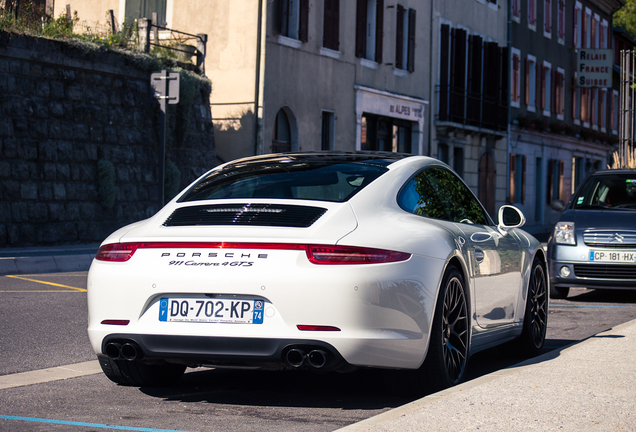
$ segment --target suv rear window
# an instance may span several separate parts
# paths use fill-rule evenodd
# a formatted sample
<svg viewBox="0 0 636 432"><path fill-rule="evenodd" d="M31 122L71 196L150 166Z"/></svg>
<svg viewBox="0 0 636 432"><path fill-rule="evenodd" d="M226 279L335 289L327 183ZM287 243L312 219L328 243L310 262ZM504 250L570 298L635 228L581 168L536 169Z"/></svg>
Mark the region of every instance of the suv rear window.
<svg viewBox="0 0 636 432"><path fill-rule="evenodd" d="M234 166L209 173L185 193L180 202L220 199L239 199L262 198L314 200L336 202L345 202L389 169L384 166L359 162L299 162L290 160L286 161L255 163Z"/></svg>

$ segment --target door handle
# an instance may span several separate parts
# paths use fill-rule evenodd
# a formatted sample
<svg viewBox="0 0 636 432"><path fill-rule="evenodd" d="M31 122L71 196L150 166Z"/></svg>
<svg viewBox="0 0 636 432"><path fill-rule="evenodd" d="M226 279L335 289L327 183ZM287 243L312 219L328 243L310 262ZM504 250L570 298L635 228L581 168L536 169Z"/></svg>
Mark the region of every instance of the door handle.
<svg viewBox="0 0 636 432"><path fill-rule="evenodd" d="M477 263L481 263L484 259L485 258L485 254L483 250L479 248L475 248L474 251L474 255L477 262Z"/></svg>

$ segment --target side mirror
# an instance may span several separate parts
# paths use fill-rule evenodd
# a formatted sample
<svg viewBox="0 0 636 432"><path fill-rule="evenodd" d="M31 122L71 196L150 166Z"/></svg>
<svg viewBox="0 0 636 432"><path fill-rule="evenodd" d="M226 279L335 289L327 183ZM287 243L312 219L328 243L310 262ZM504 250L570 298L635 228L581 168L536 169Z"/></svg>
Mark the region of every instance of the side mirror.
<svg viewBox="0 0 636 432"><path fill-rule="evenodd" d="M553 210L561 212L565 209L565 204L563 200L557 199L558 200L553 200L550 204L550 206Z"/></svg>
<svg viewBox="0 0 636 432"><path fill-rule="evenodd" d="M507 231L513 228L517 228L523 226L526 221L525 217L521 211L515 207L509 205L505 205L500 207L498 214L498 228L502 231Z"/></svg>

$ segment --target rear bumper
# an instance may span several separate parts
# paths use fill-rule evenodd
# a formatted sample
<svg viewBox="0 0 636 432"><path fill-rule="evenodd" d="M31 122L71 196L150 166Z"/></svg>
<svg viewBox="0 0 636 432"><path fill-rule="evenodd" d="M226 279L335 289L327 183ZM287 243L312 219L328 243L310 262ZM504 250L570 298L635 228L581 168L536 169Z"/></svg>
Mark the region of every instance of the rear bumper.
<svg viewBox="0 0 636 432"><path fill-rule="evenodd" d="M321 341L297 339L245 338L135 334L110 334L102 340L102 353L111 351L106 347L110 344L132 344L139 348L136 357L127 359L150 363L161 361L183 364L192 367L205 366L216 367L266 369L273 370L304 368L317 368L308 361L294 362L290 364L287 356L292 349L307 356L313 351L318 350L324 353L325 363L318 368L329 370L352 368L332 345ZM297 354L294 360L299 358Z"/></svg>

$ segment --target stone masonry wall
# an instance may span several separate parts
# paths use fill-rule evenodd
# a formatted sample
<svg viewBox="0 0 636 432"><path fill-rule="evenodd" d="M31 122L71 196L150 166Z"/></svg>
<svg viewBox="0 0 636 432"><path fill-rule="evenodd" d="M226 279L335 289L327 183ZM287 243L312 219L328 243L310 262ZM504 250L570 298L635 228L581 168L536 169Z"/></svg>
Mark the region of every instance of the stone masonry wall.
<svg viewBox="0 0 636 432"><path fill-rule="evenodd" d="M0 247L42 246L99 242L116 229L131 222L152 216L159 208L158 178L159 106L150 93L150 75L153 71L136 66L124 55L108 51L89 54L73 44L0 32ZM212 167L215 161L214 140L208 95L196 95L194 105L187 111L189 118L187 130L181 132L181 139L171 138L166 156L181 172L181 189ZM115 171L115 200L112 206L104 206L99 194L97 167L99 159L110 161Z"/></svg>

